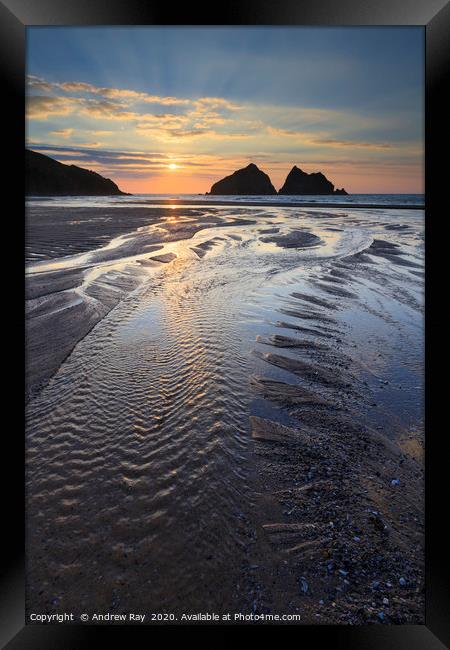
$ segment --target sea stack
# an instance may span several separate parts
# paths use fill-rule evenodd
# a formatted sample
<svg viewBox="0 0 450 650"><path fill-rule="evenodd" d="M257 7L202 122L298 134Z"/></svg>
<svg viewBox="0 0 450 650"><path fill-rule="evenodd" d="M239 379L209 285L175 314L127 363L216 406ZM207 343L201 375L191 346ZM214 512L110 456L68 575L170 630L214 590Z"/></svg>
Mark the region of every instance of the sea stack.
<svg viewBox="0 0 450 650"><path fill-rule="evenodd" d="M246 167L237 171L213 184L210 191L210 195L276 195L277 193L270 180L269 176L259 169L255 164L251 163Z"/></svg>
<svg viewBox="0 0 450 650"><path fill-rule="evenodd" d="M31 150L26 150L26 194L40 196L70 196L81 195L90 196L125 195L113 181L103 177L97 173L74 165L67 165L59 162L49 157Z"/></svg>
<svg viewBox="0 0 450 650"><path fill-rule="evenodd" d="M294 166L289 173L282 188L278 191L280 195L327 195L338 194L343 195L347 194L344 188L334 191L334 185L320 172L308 174L296 166Z"/></svg>

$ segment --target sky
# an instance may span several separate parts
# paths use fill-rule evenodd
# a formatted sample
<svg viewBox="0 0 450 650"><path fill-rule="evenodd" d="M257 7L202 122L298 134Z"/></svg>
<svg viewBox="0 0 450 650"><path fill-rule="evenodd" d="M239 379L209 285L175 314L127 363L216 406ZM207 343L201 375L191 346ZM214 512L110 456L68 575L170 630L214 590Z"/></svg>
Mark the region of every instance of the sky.
<svg viewBox="0 0 450 650"><path fill-rule="evenodd" d="M204 193L215 181L252 162L268 174L277 190L294 164L308 172L322 171L338 188L344 187L349 193L420 193L424 191L424 35L422 27L219 27L31 27L27 29L27 146L62 162L88 168L114 180L122 190L134 193Z"/></svg>

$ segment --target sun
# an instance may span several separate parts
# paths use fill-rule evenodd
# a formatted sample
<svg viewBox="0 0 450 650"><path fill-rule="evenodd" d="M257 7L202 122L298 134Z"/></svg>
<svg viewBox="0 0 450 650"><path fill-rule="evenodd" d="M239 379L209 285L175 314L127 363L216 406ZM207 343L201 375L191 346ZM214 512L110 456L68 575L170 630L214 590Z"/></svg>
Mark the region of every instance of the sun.
<svg viewBox="0 0 450 650"><path fill-rule="evenodd" d="M174 170L178 169L178 165L177 165L174 163L170 163L168 166L170 170Z"/></svg>

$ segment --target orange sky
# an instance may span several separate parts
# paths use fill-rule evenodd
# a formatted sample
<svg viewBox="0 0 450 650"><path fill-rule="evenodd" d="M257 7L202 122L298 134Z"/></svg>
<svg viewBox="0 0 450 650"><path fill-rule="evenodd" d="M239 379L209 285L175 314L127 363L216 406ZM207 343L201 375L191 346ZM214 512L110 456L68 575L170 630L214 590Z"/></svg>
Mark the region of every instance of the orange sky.
<svg viewBox="0 0 450 650"><path fill-rule="evenodd" d="M353 169L347 165L344 169L334 166L323 165L318 169L314 165L302 164L300 160L293 162L309 173L316 171L322 171L337 188L344 187L349 193L424 193L424 175L421 165L399 170L394 176L390 168L371 168L369 176L365 170ZM113 179L123 191L132 193L169 194L191 194L204 193L209 190L212 184L224 176L234 171L237 167L230 167L229 171L218 174L193 175L188 171L180 169L160 173L158 176L150 176L146 178L131 178L116 176ZM263 164L257 165L268 174L277 191L282 186L291 167L287 166L282 170L272 170Z"/></svg>

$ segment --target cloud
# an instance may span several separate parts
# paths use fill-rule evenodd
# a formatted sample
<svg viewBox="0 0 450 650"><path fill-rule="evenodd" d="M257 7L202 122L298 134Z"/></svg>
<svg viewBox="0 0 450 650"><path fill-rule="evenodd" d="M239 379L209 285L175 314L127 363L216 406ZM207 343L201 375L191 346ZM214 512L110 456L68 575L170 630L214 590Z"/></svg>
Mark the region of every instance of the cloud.
<svg viewBox="0 0 450 650"><path fill-rule="evenodd" d="M54 84L54 87L72 93L83 93L99 95L108 98L112 98L124 100L142 101L148 103L152 103L164 105L189 105L193 102L189 99L166 96L151 95L147 93L126 89L122 89L110 87L99 87L83 82L66 82L58 84Z"/></svg>
<svg viewBox="0 0 450 650"><path fill-rule="evenodd" d="M124 105L102 99L97 100L82 98L69 98L58 96L52 96L32 95L27 98L26 109L27 107L27 117L30 119L45 120L52 116L65 116L75 113L90 116L116 120L117 119L129 119L134 117L133 113L121 111Z"/></svg>
<svg viewBox="0 0 450 650"><path fill-rule="evenodd" d="M278 127L273 127L269 125L265 129L267 133L271 136L275 136L300 139L305 139L305 133L293 130L280 128Z"/></svg>
<svg viewBox="0 0 450 650"><path fill-rule="evenodd" d="M64 101L64 99L60 97L33 95L27 99L27 115L28 119L34 119L39 120L46 119L51 115L68 115L73 111L73 107Z"/></svg>
<svg viewBox="0 0 450 650"><path fill-rule="evenodd" d="M39 77L30 76L26 79L29 90L27 101L28 118L38 120L46 120L50 117L67 115L74 113L84 116L119 121L139 122L137 128L151 130L151 125L155 124L164 129L163 137L196 137L201 133L206 134L211 127L223 126L227 121L226 113L239 111L244 106L220 97L206 97L192 98L154 95L129 89L96 86L82 81L58 82L49 82ZM150 104L172 107L187 111L175 113L149 113L145 107ZM48 94L35 94L36 91L50 93Z"/></svg>
<svg viewBox="0 0 450 650"><path fill-rule="evenodd" d="M74 130L73 128L62 128L64 129L59 129L52 131L49 132L50 135L53 135L65 138L68 138L73 134Z"/></svg>
<svg viewBox="0 0 450 650"><path fill-rule="evenodd" d="M235 111L244 108L244 105L235 103L228 100L224 98L216 97L203 97L193 102L199 111L208 111L212 109L218 108L225 109L231 111Z"/></svg>
<svg viewBox="0 0 450 650"><path fill-rule="evenodd" d="M147 170L153 167L164 169L173 157L158 152L148 153L144 152L122 151L115 151L104 149L97 149L98 143L85 143L79 146L60 146L35 142L31 142L27 145L33 150L38 151L55 158L61 162L75 164L88 167L99 166L113 170L124 169ZM193 163L186 161L185 164L193 165Z"/></svg>
<svg viewBox="0 0 450 650"><path fill-rule="evenodd" d="M394 148L394 144L390 143L347 140L320 139L310 141L314 144L322 146L328 146L340 148L360 148L376 150L382 151L385 150L389 150Z"/></svg>
<svg viewBox="0 0 450 650"><path fill-rule="evenodd" d="M202 97L198 99L194 99L178 97L154 95L129 89L125 89L110 87L100 87L84 82L79 81L65 82L48 82L41 78L31 75L27 77L27 84L29 88L41 91L53 92L61 90L70 94L83 94L98 95L103 97L124 100L141 101L141 102L172 106L194 106L201 110L209 110L209 107L218 106L231 110L237 110L240 106L223 98L215 97Z"/></svg>
<svg viewBox="0 0 450 650"><path fill-rule="evenodd" d="M416 169L421 163L423 153L420 139L407 139L400 129L397 113L373 113L319 107L232 101L226 97L208 96L188 97L164 96L123 88L97 86L81 81L51 82L35 75L28 78L27 108L28 133L41 143L40 147L52 146L56 159L94 169L111 177L142 178L165 173L172 156L176 156L180 174L195 170L220 177L252 161L276 175L285 175L294 162L311 171L334 169L354 169L359 163L368 175L376 166L394 170ZM56 148L64 142L71 146ZM136 151L140 148L155 152Z"/></svg>
<svg viewBox="0 0 450 650"><path fill-rule="evenodd" d="M43 79L39 77L32 75L28 75L26 82L28 87L43 92L51 92L54 88L54 84L47 82Z"/></svg>
<svg viewBox="0 0 450 650"><path fill-rule="evenodd" d="M307 146L330 147L342 149L343 148L358 148L369 149L377 151L382 151L391 150L396 147L394 143L390 143L373 141L374 142L367 141L336 139L323 137L321 138L313 138L306 132L272 127L268 126L266 130L269 135L287 138L300 142Z"/></svg>

